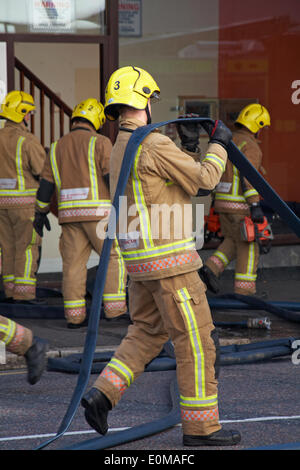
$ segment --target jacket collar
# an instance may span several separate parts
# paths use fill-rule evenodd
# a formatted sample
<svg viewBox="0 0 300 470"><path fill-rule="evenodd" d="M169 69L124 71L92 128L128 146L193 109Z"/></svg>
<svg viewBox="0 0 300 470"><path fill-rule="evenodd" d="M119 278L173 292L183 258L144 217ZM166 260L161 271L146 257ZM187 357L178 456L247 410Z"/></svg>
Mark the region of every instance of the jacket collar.
<svg viewBox="0 0 300 470"><path fill-rule="evenodd" d="M30 132L30 131L26 125L25 125L23 121L21 123L17 123L12 121L6 120L4 127L9 127L21 130L21 131Z"/></svg>

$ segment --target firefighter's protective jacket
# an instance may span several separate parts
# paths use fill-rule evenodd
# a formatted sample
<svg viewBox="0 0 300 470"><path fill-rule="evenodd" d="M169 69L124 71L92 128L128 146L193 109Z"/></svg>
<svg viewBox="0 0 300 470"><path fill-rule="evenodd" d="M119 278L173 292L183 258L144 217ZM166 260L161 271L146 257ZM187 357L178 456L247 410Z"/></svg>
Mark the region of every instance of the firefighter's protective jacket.
<svg viewBox="0 0 300 470"><path fill-rule="evenodd" d="M249 215L249 208L252 203L259 202L259 195L256 190L229 160L228 160L224 174L223 174L220 182L216 188L214 196L214 207L216 211L222 213L222 212ZM255 135L246 129L240 129L233 133L233 141L235 144L243 153L250 162L257 170L261 170L262 157L262 153Z"/></svg>
<svg viewBox="0 0 300 470"><path fill-rule="evenodd" d="M192 231L192 220L191 197L196 195L200 188L212 190L218 183L226 165L227 153L223 147L217 144L210 144L206 155L202 163L198 162L177 147L170 139L156 130L144 139L137 153L125 193L127 208L121 203L119 226L117 230L119 243L129 276L134 280L142 280L159 279L196 270L203 264L195 248L195 243ZM120 120L120 131L112 151L110 169L110 179L111 199L113 199L126 146L131 134L122 128L133 130L143 125L141 121L134 119ZM128 214L127 220L123 219L124 213Z"/></svg>
<svg viewBox="0 0 300 470"><path fill-rule="evenodd" d="M5 209L13 208L15 209L27 207L34 207L36 193L39 185L38 178L42 171L45 160L45 150L34 135L28 130L24 123L15 123L7 120L3 129L0 130L0 153L1 157L0 174L0 208Z"/></svg>
<svg viewBox="0 0 300 470"><path fill-rule="evenodd" d="M42 174L42 178L55 185L57 194L58 208L58 219L60 224L71 222L90 221L99 220L106 216L111 207L108 187L102 177L109 172L109 161L112 144L108 138L99 134L88 125L84 123L75 125L70 132L51 145ZM39 190L36 208L41 212L49 212L51 197L43 197Z"/></svg>

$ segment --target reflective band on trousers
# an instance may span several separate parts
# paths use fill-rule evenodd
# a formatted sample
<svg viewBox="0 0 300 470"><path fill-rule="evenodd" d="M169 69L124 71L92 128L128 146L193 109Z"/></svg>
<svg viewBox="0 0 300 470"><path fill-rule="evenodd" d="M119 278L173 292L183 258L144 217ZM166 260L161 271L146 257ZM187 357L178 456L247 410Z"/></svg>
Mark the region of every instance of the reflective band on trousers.
<svg viewBox="0 0 300 470"><path fill-rule="evenodd" d="M204 411L196 410L191 410L181 409L181 414L182 420L187 421L202 421L200 422L218 420L219 417L218 408L213 408L215 409L203 410Z"/></svg>
<svg viewBox="0 0 300 470"><path fill-rule="evenodd" d="M202 344L199 333L197 323L193 309L190 300L191 298L187 288L184 288L177 291L178 294L181 300L181 306L182 310L187 322L188 328L188 332L192 349L194 360L195 386L195 397L204 398L205 396L205 373L204 354Z"/></svg>
<svg viewBox="0 0 300 470"><path fill-rule="evenodd" d="M0 327L1 341L2 341L7 345L11 342L15 334L16 328L16 323L13 321L9 319L7 319L8 324L6 324L0 323Z"/></svg>
<svg viewBox="0 0 300 470"><path fill-rule="evenodd" d="M210 406L217 405L218 401L217 395L215 395L208 397L203 398L191 397L184 397L180 394L180 405L183 406L196 408L194 407L205 407Z"/></svg>
<svg viewBox="0 0 300 470"><path fill-rule="evenodd" d="M100 375L105 379L111 383L112 385L118 389L121 395L125 392L127 388L127 384L117 375L111 370L107 367L105 367L103 371L102 371Z"/></svg>
<svg viewBox="0 0 300 470"><path fill-rule="evenodd" d="M134 375L130 368L125 364L119 360L115 358L112 358L110 362L107 365L107 367L117 370L125 379L127 383L127 386L131 386L130 385L134 380Z"/></svg>
<svg viewBox="0 0 300 470"><path fill-rule="evenodd" d="M248 257L247 264L246 273L242 273L236 272L235 274L235 278L236 280L245 281L255 281L257 277L257 273L254 273L255 269L255 248L256 242L250 242L249 245Z"/></svg>

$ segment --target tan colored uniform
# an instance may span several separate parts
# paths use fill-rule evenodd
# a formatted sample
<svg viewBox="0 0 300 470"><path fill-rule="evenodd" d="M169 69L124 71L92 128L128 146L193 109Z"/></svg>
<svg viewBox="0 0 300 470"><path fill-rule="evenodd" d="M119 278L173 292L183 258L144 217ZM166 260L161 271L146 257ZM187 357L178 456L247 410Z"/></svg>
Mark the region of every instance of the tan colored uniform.
<svg viewBox="0 0 300 470"><path fill-rule="evenodd" d="M98 223L107 219L111 206L109 191L105 182L103 176L109 172L109 162L112 145L108 138L98 134L88 125L81 123L73 128L71 132L51 145L50 152L43 171L42 178L56 185L58 208L58 218L62 228L59 246L63 262L63 290L65 314L67 321L71 323L82 323L86 315L86 304L85 299L87 270L86 265L93 248L100 256L104 240L99 238ZM113 245L103 298L104 308L107 317L119 316L127 311L126 302L126 271L117 242ZM44 202L37 200L36 205L38 211L49 212L50 201Z"/></svg>
<svg viewBox="0 0 300 470"><path fill-rule="evenodd" d="M34 135L29 132L25 125L7 121L4 128L0 130L0 153L1 157L0 174L0 243L2 251L2 274L5 293L7 297L12 297L19 300L36 298L36 274L39 255L40 238L33 228L34 206L37 189L39 184L38 179L43 167L45 159L45 151Z"/></svg>
<svg viewBox="0 0 300 470"><path fill-rule="evenodd" d="M158 355L166 341L171 338L175 348L182 420L184 434L209 434L220 429L218 414L217 379L215 373L216 349L216 335L205 293L205 288L197 272L202 263L196 250L192 232L191 197L197 194L199 187L212 190L219 181L226 164L227 154L221 145L213 144L209 146L208 153L201 164L182 151L166 136L154 130L143 142L136 156L126 190L128 209L127 227L121 220L124 209L121 205L120 220L118 234L119 242L130 278L129 287L129 310L133 324L129 326L128 333L112 358L95 382L95 386L103 392L115 406L128 386L144 371L145 365ZM124 153L130 133L120 130L112 152L110 174L112 198L114 194ZM120 122L121 127L133 130L144 123L131 119ZM172 206L181 216L177 218L168 211ZM158 206L163 204L167 212L157 213ZM170 228L169 236L162 231Z"/></svg>
<svg viewBox="0 0 300 470"><path fill-rule="evenodd" d="M4 342L6 347L9 352L22 356L25 354L32 345L33 341L33 334L31 330L17 323L10 319L0 315L0 341Z"/></svg>
<svg viewBox="0 0 300 470"><path fill-rule="evenodd" d="M223 175L219 184L216 189L214 197L214 208L220 215L221 230L224 240L210 258L205 263L218 277L232 260L236 259L235 273L234 292L239 294L250 295L256 293L256 287L257 269L259 257L259 248L256 242L246 242L241 239L240 229L240 225L245 216L250 216L250 205L259 201L259 194L245 178L241 178L240 174L236 167L229 160ZM262 157L262 153L257 140L254 135L246 129L237 130L233 135L233 141L257 170L261 169Z"/></svg>

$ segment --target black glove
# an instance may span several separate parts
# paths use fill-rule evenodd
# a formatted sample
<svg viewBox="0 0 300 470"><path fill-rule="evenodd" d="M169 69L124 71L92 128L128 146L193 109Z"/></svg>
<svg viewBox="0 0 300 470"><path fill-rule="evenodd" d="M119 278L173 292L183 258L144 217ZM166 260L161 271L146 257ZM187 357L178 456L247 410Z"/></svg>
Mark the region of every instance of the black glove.
<svg viewBox="0 0 300 470"><path fill-rule="evenodd" d="M259 204L260 203L255 203L250 206L250 208L251 218L254 223L262 223L264 220L264 214Z"/></svg>
<svg viewBox="0 0 300 470"><path fill-rule="evenodd" d="M50 223L46 213L42 213L37 211L35 213L35 217L33 223L34 228L39 235L39 236L43 237L43 227L45 226L48 231L52 230L51 229Z"/></svg>
<svg viewBox="0 0 300 470"><path fill-rule="evenodd" d="M216 120L214 124L210 122L205 122L204 120L201 124L208 134L210 139L208 143L216 143L222 146L226 149L227 149L227 145L228 145L232 138L232 134L229 128L227 128L221 120Z"/></svg>
<svg viewBox="0 0 300 470"><path fill-rule="evenodd" d="M189 151L194 153L199 151L199 146L198 148L201 125L197 122L185 122L187 121L181 123L177 122L176 125L177 131L181 141L182 147ZM192 114L187 114L179 116L178 115L178 119L191 118L196 118L200 117L199 115L190 113Z"/></svg>

